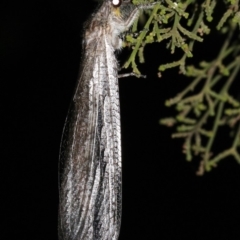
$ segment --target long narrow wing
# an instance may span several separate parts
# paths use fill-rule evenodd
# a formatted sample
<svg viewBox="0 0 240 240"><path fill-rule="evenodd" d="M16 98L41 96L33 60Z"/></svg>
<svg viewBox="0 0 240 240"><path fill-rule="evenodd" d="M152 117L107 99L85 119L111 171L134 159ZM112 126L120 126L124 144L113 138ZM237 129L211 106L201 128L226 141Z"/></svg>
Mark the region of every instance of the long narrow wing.
<svg viewBox="0 0 240 240"><path fill-rule="evenodd" d="M65 125L61 147L60 158L60 193L59 216L59 235L62 240L113 240L118 238L120 228L121 208L121 150L120 127L119 101L117 71L117 63L111 46L107 42L107 38L103 36L96 44L86 51L81 70L82 71Z"/></svg>

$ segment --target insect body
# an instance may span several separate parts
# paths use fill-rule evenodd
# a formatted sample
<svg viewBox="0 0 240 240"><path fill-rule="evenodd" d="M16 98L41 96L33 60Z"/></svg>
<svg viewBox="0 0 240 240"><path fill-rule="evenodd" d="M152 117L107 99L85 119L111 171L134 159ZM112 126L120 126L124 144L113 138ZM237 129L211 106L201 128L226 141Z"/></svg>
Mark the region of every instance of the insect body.
<svg viewBox="0 0 240 240"><path fill-rule="evenodd" d="M83 45L84 51L78 82L65 125L62 141L60 155L60 193L59 216L59 238L62 240L114 240L118 239L120 229L121 213L121 151L120 118L118 83L118 65L114 52L121 47L122 43L119 35L130 27L139 14L139 9L129 1L113 0L104 0L102 4L86 24L85 29Z"/></svg>

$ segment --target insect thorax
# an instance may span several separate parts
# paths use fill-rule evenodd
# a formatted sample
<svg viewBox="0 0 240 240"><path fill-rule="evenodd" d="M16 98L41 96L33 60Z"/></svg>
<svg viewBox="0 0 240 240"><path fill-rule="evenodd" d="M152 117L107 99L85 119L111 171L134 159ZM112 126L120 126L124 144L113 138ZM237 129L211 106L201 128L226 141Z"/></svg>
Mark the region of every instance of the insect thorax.
<svg viewBox="0 0 240 240"><path fill-rule="evenodd" d="M96 12L92 16L89 21L85 25L85 33L84 38L85 48L96 42L96 40L101 39L105 37L112 46L114 50L122 48L122 41L119 37L120 34L128 30L128 28L132 25L134 21L138 16L138 12L136 7L129 1L122 1L119 6L114 6L111 0L105 0Z"/></svg>

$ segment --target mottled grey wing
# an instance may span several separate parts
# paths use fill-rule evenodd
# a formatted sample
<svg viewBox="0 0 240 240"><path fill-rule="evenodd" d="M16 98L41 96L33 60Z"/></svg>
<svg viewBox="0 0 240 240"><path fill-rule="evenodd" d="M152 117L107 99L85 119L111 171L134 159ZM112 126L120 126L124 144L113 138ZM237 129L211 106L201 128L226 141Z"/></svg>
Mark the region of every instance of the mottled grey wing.
<svg viewBox="0 0 240 240"><path fill-rule="evenodd" d="M91 240L104 239L108 240L117 239L119 233L121 208L121 174L120 129L119 104L118 94L117 71L116 61L112 49L106 49L102 52L102 47L105 43L99 40L89 54L85 54L81 70L81 74L65 125L62 141L60 155L60 193L59 216L59 236L65 240ZM111 46L105 46L107 48Z"/></svg>

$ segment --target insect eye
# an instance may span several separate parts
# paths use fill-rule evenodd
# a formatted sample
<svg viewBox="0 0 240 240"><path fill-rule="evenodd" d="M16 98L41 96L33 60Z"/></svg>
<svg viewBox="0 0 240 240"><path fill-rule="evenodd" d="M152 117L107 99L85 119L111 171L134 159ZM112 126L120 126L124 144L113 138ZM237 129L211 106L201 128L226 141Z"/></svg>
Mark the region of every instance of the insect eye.
<svg viewBox="0 0 240 240"><path fill-rule="evenodd" d="M121 5L122 1L123 0L111 0L113 6L115 7L119 7Z"/></svg>

